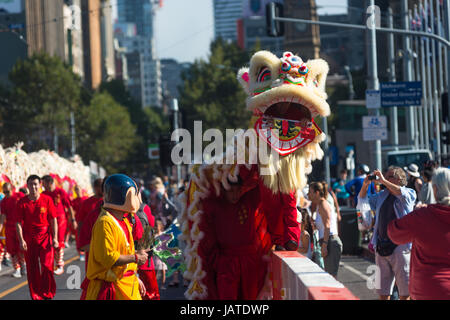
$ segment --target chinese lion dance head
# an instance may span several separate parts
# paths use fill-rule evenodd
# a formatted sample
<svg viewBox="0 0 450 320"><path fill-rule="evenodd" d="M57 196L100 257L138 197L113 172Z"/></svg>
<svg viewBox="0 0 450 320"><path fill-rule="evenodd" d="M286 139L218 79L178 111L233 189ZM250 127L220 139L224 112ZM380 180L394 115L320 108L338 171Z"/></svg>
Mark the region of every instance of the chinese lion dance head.
<svg viewBox="0 0 450 320"><path fill-rule="evenodd" d="M300 230L298 224L294 193L304 187L308 181L306 177L312 170L311 161L324 157L319 144L325 139L325 135L315 123L314 118L318 116L327 117L330 113L330 108L326 101L325 84L329 65L322 59L309 60L305 63L300 57L286 51L281 59L267 51L259 51L252 56L249 67L240 69L236 77L248 96L246 101L247 107L253 114L250 125L254 143L245 142L242 150L233 146L227 148L226 156L230 153L238 156L244 154L246 159L264 149L270 160L264 163L258 159L256 164L246 165L235 163L194 165L191 170L191 180L183 196L184 207L180 217L182 235L178 238L186 242L184 253L187 269L183 276L191 281L185 295L188 299L214 299L217 291L214 287L214 257L217 244L211 235L218 228L224 228L206 217L216 214L209 209L206 213L203 202L222 196L223 189L229 190L231 183L242 180L241 194L257 187L259 191L258 209L253 212L254 230L258 255L261 259L261 264L267 264L264 259L270 255L270 248L275 244L284 244L289 237L297 239ZM265 292L266 284L260 292ZM229 212L232 220L233 212Z"/></svg>
<svg viewBox="0 0 450 320"><path fill-rule="evenodd" d="M280 191L284 193L303 188L306 183L306 175L312 171L311 161L322 158L323 153L318 144L326 138L313 119L318 116L327 117L330 113L330 108L326 100L325 83L329 68L327 63L321 59L309 60L305 62L298 56L286 51L281 59L267 51L259 51L252 56L250 66L239 70L237 77L248 96L247 101L247 107L253 114L251 124L262 143L276 152L280 155L278 163L268 162L266 166L276 166L269 171L273 174L266 174L261 176L266 186L275 192Z"/></svg>

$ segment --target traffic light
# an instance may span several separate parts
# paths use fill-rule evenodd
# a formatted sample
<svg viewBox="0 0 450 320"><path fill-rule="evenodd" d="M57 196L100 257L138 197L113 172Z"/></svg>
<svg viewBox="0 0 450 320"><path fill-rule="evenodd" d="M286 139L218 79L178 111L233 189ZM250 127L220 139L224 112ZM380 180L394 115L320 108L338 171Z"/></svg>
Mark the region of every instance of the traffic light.
<svg viewBox="0 0 450 320"><path fill-rule="evenodd" d="M448 130L446 131L441 133L441 139L443 144L450 145L450 130Z"/></svg>
<svg viewBox="0 0 450 320"><path fill-rule="evenodd" d="M283 17L283 6L281 3L271 2L266 5L266 19L267 31L267 35L271 37L279 37L284 35L284 23L279 21L275 21L272 17Z"/></svg>
<svg viewBox="0 0 450 320"><path fill-rule="evenodd" d="M164 168L169 167L174 165L172 161L171 156L172 148L174 147L175 143L174 141L171 141L171 135L169 134L161 134L159 138L159 154L160 164L162 168Z"/></svg>

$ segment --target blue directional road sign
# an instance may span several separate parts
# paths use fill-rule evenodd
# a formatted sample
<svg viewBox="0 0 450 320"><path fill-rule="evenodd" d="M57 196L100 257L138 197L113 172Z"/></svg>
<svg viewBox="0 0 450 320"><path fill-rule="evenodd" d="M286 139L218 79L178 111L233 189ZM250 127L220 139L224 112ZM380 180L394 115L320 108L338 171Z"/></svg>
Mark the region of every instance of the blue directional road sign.
<svg viewBox="0 0 450 320"><path fill-rule="evenodd" d="M422 83L419 81L415 81L411 82L390 82L380 83L381 99L381 107L391 107L398 106L396 107L407 106L417 106L421 105L422 93Z"/></svg>

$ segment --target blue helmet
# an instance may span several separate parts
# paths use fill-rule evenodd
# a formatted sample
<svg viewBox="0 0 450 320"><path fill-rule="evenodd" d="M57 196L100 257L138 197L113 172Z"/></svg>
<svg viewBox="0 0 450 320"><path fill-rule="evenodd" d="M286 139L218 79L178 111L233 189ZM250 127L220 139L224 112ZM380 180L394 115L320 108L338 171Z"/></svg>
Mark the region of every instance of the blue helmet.
<svg viewBox="0 0 450 320"><path fill-rule="evenodd" d="M107 208L114 209L126 212L135 213L139 209L140 205L140 201L138 193L138 188L135 182L129 177L123 174L113 174L107 178L104 184L104 207Z"/></svg>

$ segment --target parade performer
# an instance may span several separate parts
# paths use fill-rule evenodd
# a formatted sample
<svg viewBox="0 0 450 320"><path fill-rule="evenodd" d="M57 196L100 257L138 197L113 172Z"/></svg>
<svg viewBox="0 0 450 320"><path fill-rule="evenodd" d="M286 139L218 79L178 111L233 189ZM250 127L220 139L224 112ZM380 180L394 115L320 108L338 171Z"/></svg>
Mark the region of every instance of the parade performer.
<svg viewBox="0 0 450 320"><path fill-rule="evenodd" d="M52 198L44 194L40 194L41 180L37 175L32 175L27 178L28 195L19 200L16 213L16 225L20 248L25 254L28 282L31 298L34 300L53 299L56 291L56 285L53 273L54 253L54 248L59 248L58 235L57 213Z"/></svg>
<svg viewBox="0 0 450 320"><path fill-rule="evenodd" d="M56 275L61 275L64 271L64 258L65 240L67 225L66 208L70 214L71 219L70 223L72 223L74 229L77 229L75 218L75 214L70 201L68 194L61 188L57 188L53 177L49 175L45 175L42 179L43 185L45 189L44 194L52 198L57 212L58 232L59 248L55 252L55 258L56 270L54 271Z"/></svg>
<svg viewBox="0 0 450 320"><path fill-rule="evenodd" d="M12 276L19 279L25 272L25 262L23 254L20 250L16 230L16 224L15 213L18 201L25 196L22 192L14 192L14 187L9 183L7 182L3 184L3 191L5 198L0 203L0 229L1 231L3 226L5 229L6 251L11 255L12 263L14 270Z"/></svg>
<svg viewBox="0 0 450 320"><path fill-rule="evenodd" d="M268 51L259 51L252 56L249 67L240 69L237 78L247 94L247 108L254 113L246 137L238 133L232 143L246 141L238 145L230 145L219 163L196 165L192 167L191 181L185 193L185 205L181 217L183 235L179 239L186 241L185 253L187 268L184 276L191 281L185 295L188 299L255 298L257 291L259 298L268 285L267 268L260 273L260 268L267 266L260 261L267 261L271 249L297 250L300 234L296 193L307 185L307 176L312 170L311 161L324 157L319 145L326 137L313 120L318 116L327 117L331 111L326 101L325 83L329 65L322 59L316 59L305 62L298 56L286 51L280 59ZM252 265L256 267L253 279L245 283L237 280L251 272L231 266L226 272L223 265L242 266L248 258L248 252L252 253ZM235 204L224 202L223 196L233 191L232 184L240 180L242 184L238 190L242 196ZM231 221L237 216L242 227L234 229L232 221L223 222L226 217L224 208L229 208L228 217ZM236 285L240 287L241 292L246 291L247 295L236 295ZM255 161L254 156L263 153L268 154L266 161L259 156ZM255 241L249 246L248 234L254 235ZM247 160L244 164L235 160L240 158ZM261 277L267 278L264 287L261 281ZM252 191L242 192L254 184ZM227 248L227 243L232 243L231 249ZM230 156L235 161L229 162ZM222 289L228 293L222 294Z"/></svg>
<svg viewBox="0 0 450 320"><path fill-rule="evenodd" d="M124 218L125 214L135 214L140 205L137 186L133 180L124 174L115 174L108 177L104 184L104 201L103 210L94 225L90 245L90 252L86 277L89 281L86 294L86 300L141 300L141 295L145 295L145 287L141 280L136 276L138 266L146 262L149 255L144 251L135 251L131 227L128 221Z"/></svg>

